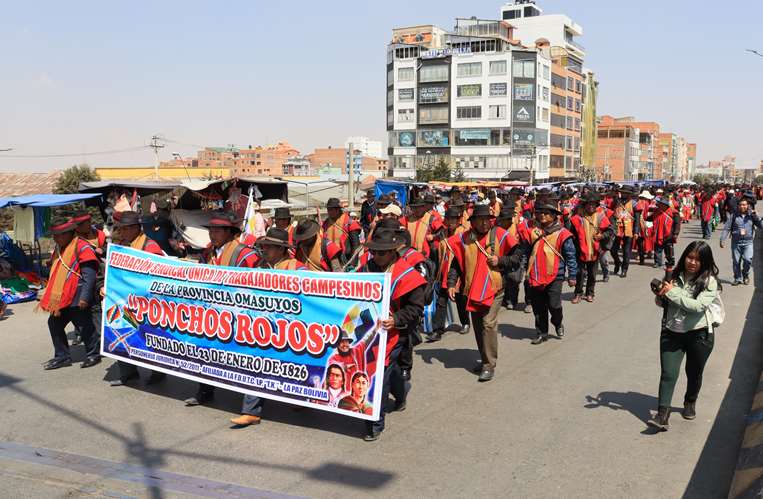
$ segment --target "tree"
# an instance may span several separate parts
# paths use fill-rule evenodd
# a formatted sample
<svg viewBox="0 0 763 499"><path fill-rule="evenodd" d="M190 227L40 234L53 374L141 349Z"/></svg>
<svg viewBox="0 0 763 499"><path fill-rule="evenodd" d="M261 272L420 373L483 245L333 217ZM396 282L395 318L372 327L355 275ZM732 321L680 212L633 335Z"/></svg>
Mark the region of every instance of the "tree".
<svg viewBox="0 0 763 499"><path fill-rule="evenodd" d="M57 180L54 192L58 194L66 194L79 192L79 186L81 182L99 181L100 177L88 164L81 164L75 165L63 171L61 175Z"/></svg>
<svg viewBox="0 0 763 499"><path fill-rule="evenodd" d="M451 172L451 180L455 182L464 182L466 178L462 167L460 163L456 162L455 166Z"/></svg>
<svg viewBox="0 0 763 499"><path fill-rule="evenodd" d="M430 161L425 161L423 165L416 170L416 180L419 182L444 181L449 181L451 178L451 170L449 161L444 157L440 157L434 166Z"/></svg>

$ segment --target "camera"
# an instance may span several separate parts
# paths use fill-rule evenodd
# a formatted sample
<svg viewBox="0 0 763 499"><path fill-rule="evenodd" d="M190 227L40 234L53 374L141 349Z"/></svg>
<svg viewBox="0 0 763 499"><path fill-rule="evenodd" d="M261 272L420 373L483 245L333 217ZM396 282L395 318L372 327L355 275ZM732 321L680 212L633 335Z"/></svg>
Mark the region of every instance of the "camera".
<svg viewBox="0 0 763 499"><path fill-rule="evenodd" d="M654 293L658 293L663 286L664 282L661 280L656 278L651 280L650 286L652 290Z"/></svg>

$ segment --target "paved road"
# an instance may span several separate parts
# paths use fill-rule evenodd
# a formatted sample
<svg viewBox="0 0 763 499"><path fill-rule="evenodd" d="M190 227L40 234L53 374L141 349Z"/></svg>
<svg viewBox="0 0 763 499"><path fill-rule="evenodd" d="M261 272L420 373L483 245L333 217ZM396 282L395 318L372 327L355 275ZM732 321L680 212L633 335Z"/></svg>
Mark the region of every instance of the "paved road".
<svg viewBox="0 0 763 499"><path fill-rule="evenodd" d="M472 337L453 335L417 350L413 389L406 412L392 415L381 441L370 444L362 441L363 423L332 415L270 403L262 426L240 430L231 430L226 420L239 409L239 395L222 393L213 407L185 408L180 400L194 392L194 384L175 379L153 388L110 388L103 379L113 376L108 362L87 371L74 367L45 373L39 365L51 355L44 315L34 314L30 305L13 307L13 315L0 323L0 482L6 495L14 497L113 496L175 497L190 494L229 497L335 496L496 497L726 497L743 429L760 366L762 312L753 286L724 289L728 320L718 332L694 422L686 422L674 413L670 432L656 435L644 430L655 401L659 372L658 343L659 314L647 285L659 272L649 267L632 266L629 277L599 286L596 304L565 305L567 337L532 347L532 316L512 311L502 312L499 368L495 381L481 385L468 370L477 357ZM724 279L730 276L729 250L718 250L716 233L713 243ZM686 227L681 247L698 234L697 225ZM681 406L684 380L677 387L674 406Z"/></svg>

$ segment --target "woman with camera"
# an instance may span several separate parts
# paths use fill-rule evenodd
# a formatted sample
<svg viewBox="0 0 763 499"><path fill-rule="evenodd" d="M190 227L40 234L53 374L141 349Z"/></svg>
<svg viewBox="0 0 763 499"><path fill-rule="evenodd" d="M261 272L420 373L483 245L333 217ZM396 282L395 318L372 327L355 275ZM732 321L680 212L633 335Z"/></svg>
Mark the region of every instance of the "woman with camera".
<svg viewBox="0 0 763 499"><path fill-rule="evenodd" d="M662 431L667 431L672 398L684 354L687 358L686 368L687 385L682 416L688 420L696 419L695 406L702 382L703 369L713 348L714 340L714 316L711 306L716 300L721 287L717 277L718 271L710 246L703 241L693 241L684 251L669 281L652 281L652 290L656 296L656 304L664 309L660 342L661 374L659 388L658 412L648 425Z"/></svg>

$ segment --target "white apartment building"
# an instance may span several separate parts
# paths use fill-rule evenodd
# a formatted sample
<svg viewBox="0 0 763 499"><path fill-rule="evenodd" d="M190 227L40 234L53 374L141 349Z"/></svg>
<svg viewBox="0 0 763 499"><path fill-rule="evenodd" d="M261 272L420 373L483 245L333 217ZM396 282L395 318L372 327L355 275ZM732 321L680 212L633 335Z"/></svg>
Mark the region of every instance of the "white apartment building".
<svg viewBox="0 0 763 499"><path fill-rule="evenodd" d="M537 6L534 0L517 0L513 3L504 5L501 9L501 19L510 23L514 28L514 35L525 44L534 45L538 40L545 39L550 46L564 48L569 55L581 61L586 57L585 48L576 41L575 37L583 36L583 28L565 15L559 14L544 14L541 8Z"/></svg>
<svg viewBox="0 0 763 499"><path fill-rule="evenodd" d="M381 141L375 141L363 136L355 136L351 137L348 137L345 143L345 149L349 149L351 143L354 151L360 151L363 156L367 156L379 159L384 159L383 152L383 146Z"/></svg>
<svg viewBox="0 0 763 499"><path fill-rule="evenodd" d="M395 29L388 50L387 81L387 126L389 133L389 162L394 177L413 178L417 168L445 161L462 169L466 177L472 179L508 179L527 180L548 178L551 66L548 50L523 47L512 35L512 26L505 21L470 19L457 19L454 31L446 33L432 26Z"/></svg>

